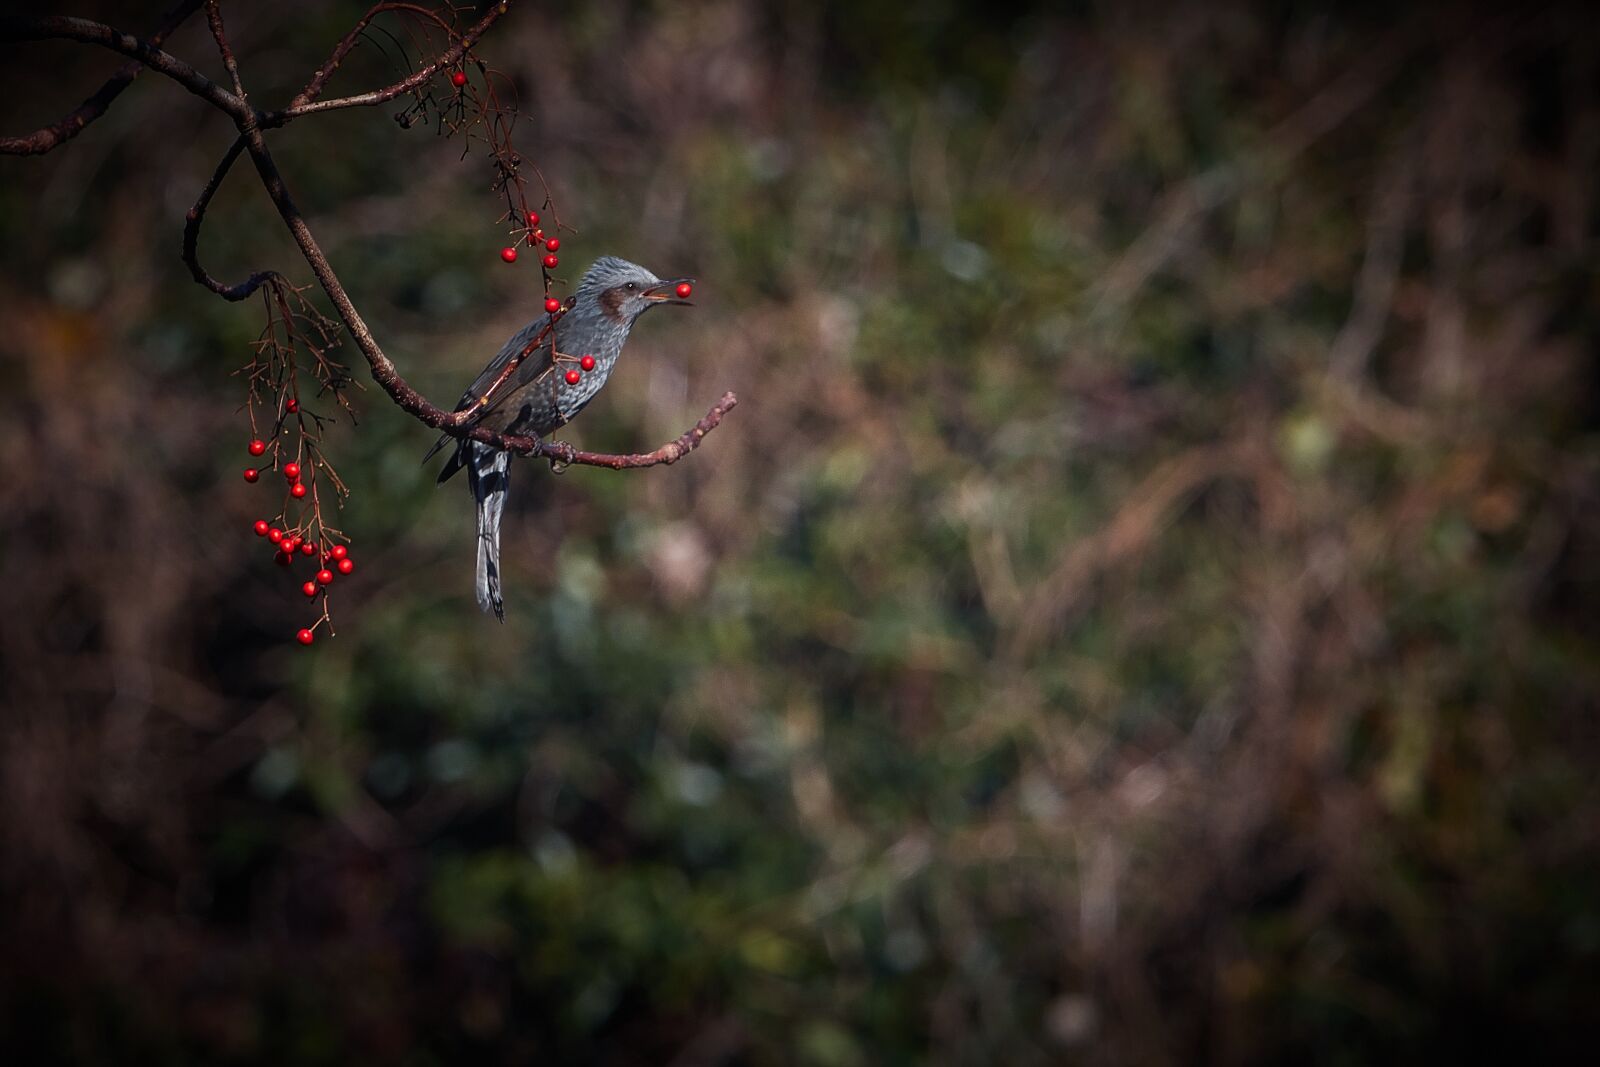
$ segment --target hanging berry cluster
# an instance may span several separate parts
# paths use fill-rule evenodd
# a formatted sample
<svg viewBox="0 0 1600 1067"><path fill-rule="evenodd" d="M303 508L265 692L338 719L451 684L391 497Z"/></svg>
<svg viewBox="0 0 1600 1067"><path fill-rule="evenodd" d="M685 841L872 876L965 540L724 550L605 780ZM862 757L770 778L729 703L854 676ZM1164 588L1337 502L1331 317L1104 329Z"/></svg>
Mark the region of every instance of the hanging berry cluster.
<svg viewBox="0 0 1600 1067"><path fill-rule="evenodd" d="M405 128L432 120L441 136L462 136L464 156L476 139L486 145L494 173L490 190L503 199L504 209L497 221L509 224L509 242L499 249L500 260L509 265L520 260L520 247L525 246L540 259L545 310L555 315L562 303L552 294L562 241L558 234L564 227L556 213L548 184L535 164L525 159L513 144L512 135L519 117L513 81L503 73L490 67L469 49L447 79L451 92L442 99L429 91L419 90L395 119ZM537 206L529 203L527 170L531 170L538 182L541 195ZM540 210L547 211L552 234L546 235Z"/></svg>
<svg viewBox="0 0 1600 1067"><path fill-rule="evenodd" d="M450 122L440 122L445 133L463 132L469 145L473 137L481 137L488 147L494 175L490 189L503 200L504 208L497 221L508 225L510 241L499 250L500 260L509 265L519 262L519 246L525 246L540 259L544 310L555 316L563 305L553 293L554 275L560 264L558 254L563 244L556 232L546 235L541 214L528 201L528 181L523 169L531 169L538 181L542 197L539 207L550 213L550 224L554 232L564 228L556 214L548 185L538 167L524 160L510 139L518 116L517 108L502 105L501 88L510 84L504 76L478 62L480 82L475 84L464 69L456 69L449 78L456 95Z"/></svg>
<svg viewBox="0 0 1600 1067"><path fill-rule="evenodd" d="M301 586L302 595L314 601L321 597L321 616L309 627L300 628L296 636L301 645L313 644L316 630L326 623L331 630L331 618L327 610L328 592L335 579L335 572L347 576L353 573L355 565L345 544L327 546L292 530L288 531L263 519L255 522L254 529L257 536L265 538L273 548L274 561L281 567L290 568L296 561L297 555L315 560L318 568L313 578L305 581Z"/></svg>
<svg viewBox="0 0 1600 1067"><path fill-rule="evenodd" d="M252 434L246 449L253 462L242 472L246 483L259 484L264 470L281 474L282 495L272 516L255 520L253 530L273 547L276 564L288 569L298 556L315 560L320 567L313 580L305 581L300 591L320 609L319 615L296 635L301 644L309 645L322 626L333 632L327 592L337 572L347 575L354 571L345 536L331 521L327 505L340 506L348 490L321 447L325 428L331 419L311 405L327 402L350 413L346 389L354 383L343 366L329 355L339 345L338 324L319 313L297 290L275 276L262 287L268 324L254 345L253 359L239 372L247 380L247 410ZM303 380L302 367L310 368L310 381ZM303 403L302 389L310 394Z"/></svg>

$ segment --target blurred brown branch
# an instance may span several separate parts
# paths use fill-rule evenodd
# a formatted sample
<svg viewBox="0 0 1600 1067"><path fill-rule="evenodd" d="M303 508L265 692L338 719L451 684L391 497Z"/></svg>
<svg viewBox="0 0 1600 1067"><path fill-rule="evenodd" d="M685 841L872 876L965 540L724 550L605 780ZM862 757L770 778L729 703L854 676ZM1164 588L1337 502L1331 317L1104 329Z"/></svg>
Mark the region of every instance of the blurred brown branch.
<svg viewBox="0 0 1600 1067"><path fill-rule="evenodd" d="M1252 455L1260 450L1246 441L1215 446L1194 448L1160 465L1127 495L1128 502L1099 532L1073 542L1025 601L1006 654L1010 662L1019 662L1038 649L1084 599L1088 585L1098 573L1139 554L1174 517L1179 506L1211 481L1232 473L1244 473Z"/></svg>

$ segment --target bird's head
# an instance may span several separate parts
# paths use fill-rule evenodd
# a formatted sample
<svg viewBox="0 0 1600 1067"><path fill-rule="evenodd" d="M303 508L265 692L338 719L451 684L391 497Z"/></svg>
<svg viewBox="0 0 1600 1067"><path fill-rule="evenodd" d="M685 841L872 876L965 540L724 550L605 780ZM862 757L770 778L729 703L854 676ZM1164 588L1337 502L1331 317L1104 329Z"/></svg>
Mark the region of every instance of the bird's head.
<svg viewBox="0 0 1600 1067"><path fill-rule="evenodd" d="M609 255L597 260L584 275L577 292L578 307L592 306L602 315L620 325L631 325L636 318L651 307L667 303L688 305L690 301L679 293L680 286L692 286L695 279L683 278L663 280L642 266Z"/></svg>

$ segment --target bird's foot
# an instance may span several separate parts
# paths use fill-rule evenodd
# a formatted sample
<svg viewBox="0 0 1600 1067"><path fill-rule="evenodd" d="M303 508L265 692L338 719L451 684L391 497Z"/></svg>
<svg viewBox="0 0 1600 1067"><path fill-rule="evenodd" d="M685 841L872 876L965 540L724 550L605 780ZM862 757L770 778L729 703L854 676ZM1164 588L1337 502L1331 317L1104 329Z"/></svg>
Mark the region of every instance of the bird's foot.
<svg viewBox="0 0 1600 1067"><path fill-rule="evenodd" d="M569 443L561 441L549 443L547 455L553 473L561 474L571 465L576 456L576 450Z"/></svg>

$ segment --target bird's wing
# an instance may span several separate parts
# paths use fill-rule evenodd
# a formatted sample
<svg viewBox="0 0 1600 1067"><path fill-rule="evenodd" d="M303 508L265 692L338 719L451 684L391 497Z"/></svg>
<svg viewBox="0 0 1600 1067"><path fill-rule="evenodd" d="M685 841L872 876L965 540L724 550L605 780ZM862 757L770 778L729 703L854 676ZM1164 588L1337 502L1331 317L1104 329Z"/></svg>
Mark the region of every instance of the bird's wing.
<svg viewBox="0 0 1600 1067"><path fill-rule="evenodd" d="M549 315L544 315L530 323L510 339L484 368L458 401L455 411L476 408L463 425L469 428L478 424L490 413L521 392L536 379L549 374L554 369L551 336L540 337L541 332L553 335ZM505 381L499 381L508 364L530 344L537 340L540 347L527 355ZM441 483L449 478L461 466L462 456L459 450L438 477ZM422 459L424 464L454 438L451 434L442 434ZM488 404L479 404L491 387L495 390Z"/></svg>
<svg viewBox="0 0 1600 1067"><path fill-rule="evenodd" d="M549 326L550 318L546 315L536 319L506 342L502 349L486 366L462 395L455 410L459 411L476 405L500 377L507 365ZM496 388L489 404L483 407L466 422L468 426L476 424L486 412L494 408L507 397L552 368L551 342L548 336L542 340L539 348L525 358L507 380Z"/></svg>

